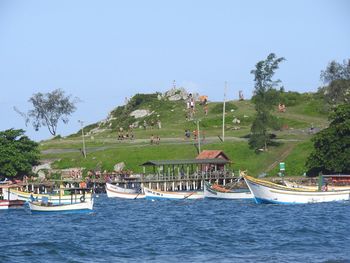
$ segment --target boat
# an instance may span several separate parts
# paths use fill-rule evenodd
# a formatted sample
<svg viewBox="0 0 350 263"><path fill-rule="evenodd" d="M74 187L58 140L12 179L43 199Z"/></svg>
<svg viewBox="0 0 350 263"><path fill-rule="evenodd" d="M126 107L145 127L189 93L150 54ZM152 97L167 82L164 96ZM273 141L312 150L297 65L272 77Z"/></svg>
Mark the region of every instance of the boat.
<svg viewBox="0 0 350 263"><path fill-rule="evenodd" d="M154 190L149 188L143 187L143 190L145 194L145 198L148 199L154 200L155 199L165 199L174 200L193 199L203 199L205 194L201 191L191 191L193 192L187 191L166 191Z"/></svg>
<svg viewBox="0 0 350 263"><path fill-rule="evenodd" d="M28 202L30 211L33 213L82 213L91 212L93 209L93 205L94 201L92 195L90 195L90 198L85 198L87 189L75 188L71 189L64 189L70 192L71 202L68 204L64 203L55 204L49 201L48 197L43 197L41 201L37 201L33 198ZM77 197L80 196L80 198Z"/></svg>
<svg viewBox="0 0 350 263"><path fill-rule="evenodd" d="M51 203L56 204L70 204L71 202L71 195L69 194L62 193L57 191L53 193L49 194L50 193L44 194L33 193L21 191L13 187L11 188L4 188L3 191L5 198L3 199L12 200L17 200L30 201L32 196L36 201L42 201L43 198L48 197ZM85 193L85 198L90 200L91 196L92 198L91 193ZM77 194L77 199L80 199L82 195L81 194Z"/></svg>
<svg viewBox="0 0 350 263"><path fill-rule="evenodd" d="M350 194L350 189L344 190L332 190L324 191L302 188L293 188L277 184L263 180L252 177L247 175L242 175L245 181L254 197L255 201L259 204L263 203L282 204L295 204L318 203L325 202L344 201L349 200Z"/></svg>
<svg viewBox="0 0 350 263"><path fill-rule="evenodd" d="M132 188L123 188L119 186L111 184L112 183L106 183L106 192L108 197L111 198L133 199L140 199L145 198L145 196L142 192L142 189Z"/></svg>
<svg viewBox="0 0 350 263"><path fill-rule="evenodd" d="M5 190L3 189L8 189L14 186L10 185L1 185L0 188L0 210L10 209L15 208L23 208L25 201L21 200L9 200L8 196L9 192L10 191L3 191ZM4 192L5 192L7 193L5 194ZM7 194L7 197L6 195Z"/></svg>
<svg viewBox="0 0 350 263"><path fill-rule="evenodd" d="M204 185L204 197L206 198L219 199L251 199L254 197L253 196L249 190L250 189L227 189L223 187L216 184L210 184L209 182L205 182Z"/></svg>

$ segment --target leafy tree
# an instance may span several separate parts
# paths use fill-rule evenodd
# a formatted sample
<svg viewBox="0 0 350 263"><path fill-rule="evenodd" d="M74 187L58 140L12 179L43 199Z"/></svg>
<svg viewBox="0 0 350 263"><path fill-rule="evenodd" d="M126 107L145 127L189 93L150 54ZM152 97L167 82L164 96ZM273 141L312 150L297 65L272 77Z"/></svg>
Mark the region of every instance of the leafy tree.
<svg viewBox="0 0 350 263"><path fill-rule="evenodd" d="M319 92L323 95L325 102L329 105L333 106L344 103L350 103L350 59L343 61L343 65L335 61L331 61L328 65L325 71L321 71L321 75L320 77L323 82L327 85L319 89Z"/></svg>
<svg viewBox="0 0 350 263"><path fill-rule="evenodd" d="M279 80L274 81L272 78L278 68L279 63L285 60L283 57L277 58L275 54L271 52L265 60L259 61L256 65L256 69L251 71L251 74L254 74L255 87L253 100L257 113L251 127L251 135L249 141L250 147L257 150L262 149L267 150L267 146L271 143L271 136L268 132L268 128L276 128L276 119L271 115L271 111L276 104L279 98L278 96L279 92L275 89L281 81Z"/></svg>
<svg viewBox="0 0 350 263"><path fill-rule="evenodd" d="M312 140L314 144L314 150L307 159L306 166L308 169L308 174L312 176L317 175L321 172L324 174L335 173L342 173L349 174L350 172L350 104L344 104L342 105L338 105L330 115L329 119L331 120L329 127L317 133Z"/></svg>
<svg viewBox="0 0 350 263"><path fill-rule="evenodd" d="M325 71L321 71L320 79L326 84L333 82L331 81L340 80L350 80L350 59L347 60L343 60L343 64L341 64L335 61L334 60L329 63Z"/></svg>
<svg viewBox="0 0 350 263"><path fill-rule="evenodd" d="M26 124L32 120L32 124L36 131L42 126L46 126L51 134L54 136L56 135L57 127L59 120L62 120L64 124L68 123L68 118L76 109L75 103L79 100L76 98L71 100L71 96L66 96L64 91L60 89L57 89L53 91L48 93L36 93L28 100L33 104L33 109L29 110L28 114L23 113L15 108L15 110L25 118Z"/></svg>
<svg viewBox="0 0 350 263"><path fill-rule="evenodd" d="M13 129L8 129L10 130L0 131L0 176L2 177L7 176L5 177L21 176L27 174L31 172L32 166L38 164L40 153L38 149L38 144L30 139L24 135L24 130L21 129L17 130Z"/></svg>

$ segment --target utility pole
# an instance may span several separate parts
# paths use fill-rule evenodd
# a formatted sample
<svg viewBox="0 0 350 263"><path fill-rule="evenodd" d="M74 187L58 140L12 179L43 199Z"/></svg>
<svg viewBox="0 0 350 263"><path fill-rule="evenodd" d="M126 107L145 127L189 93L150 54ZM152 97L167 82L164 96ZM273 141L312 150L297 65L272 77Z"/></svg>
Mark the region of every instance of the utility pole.
<svg viewBox="0 0 350 263"><path fill-rule="evenodd" d="M225 81L224 97L223 106L223 119L222 123L223 121L222 128L222 140L224 143L225 139L225 110L226 98L227 86L227 82Z"/></svg>
<svg viewBox="0 0 350 263"><path fill-rule="evenodd" d="M77 121L81 124L82 136L83 148L82 152L83 150L83 154L84 158L86 158L86 154L85 141L83 127L83 121L79 120Z"/></svg>
<svg viewBox="0 0 350 263"><path fill-rule="evenodd" d="M199 123L199 120L197 120L197 133L198 145L198 149L199 153L201 153L201 149L200 138Z"/></svg>

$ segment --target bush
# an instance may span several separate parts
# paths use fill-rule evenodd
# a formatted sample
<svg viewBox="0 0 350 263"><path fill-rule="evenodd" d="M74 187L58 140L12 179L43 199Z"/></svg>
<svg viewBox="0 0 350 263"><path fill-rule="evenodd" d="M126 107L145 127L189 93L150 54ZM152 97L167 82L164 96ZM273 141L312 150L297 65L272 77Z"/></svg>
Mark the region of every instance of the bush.
<svg viewBox="0 0 350 263"><path fill-rule="evenodd" d="M237 110L238 108L234 103L230 102L226 102L225 107L225 112L230 112L232 110ZM211 112L216 113L218 114L223 112L223 103L219 103L215 105L211 110Z"/></svg>

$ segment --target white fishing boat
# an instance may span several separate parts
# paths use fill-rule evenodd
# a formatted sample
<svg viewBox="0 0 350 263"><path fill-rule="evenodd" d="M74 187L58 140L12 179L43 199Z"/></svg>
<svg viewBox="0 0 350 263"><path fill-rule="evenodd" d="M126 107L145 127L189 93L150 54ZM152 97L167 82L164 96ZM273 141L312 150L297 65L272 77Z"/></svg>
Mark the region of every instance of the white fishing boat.
<svg viewBox="0 0 350 263"><path fill-rule="evenodd" d="M93 209L93 205L94 201L91 194L89 199L85 199L85 193L88 189L81 189L75 188L77 189L68 189L71 193L71 202L68 204L55 204L49 201L48 197L43 197L41 201L36 201L33 199L28 202L30 211L33 213L80 213L91 212ZM77 193L82 193L81 197L77 200Z"/></svg>
<svg viewBox="0 0 350 263"><path fill-rule="evenodd" d="M203 199L205 194L201 191L165 191L155 190L144 187L143 188L146 200L147 199L153 199L151 200L160 199L178 200L185 199Z"/></svg>
<svg viewBox="0 0 350 263"><path fill-rule="evenodd" d="M42 201L43 198L49 198L50 202L54 204L70 204L71 202L71 195L63 192L63 193L58 192L43 194L33 193L21 191L15 188L5 188L3 189L4 199L11 200L17 200L30 201L32 196L36 201ZM89 199L92 197L90 193L85 193L85 199ZM82 194L77 193L76 198L79 201L82 196Z"/></svg>
<svg viewBox="0 0 350 263"><path fill-rule="evenodd" d="M124 188L119 186L108 183L106 183L106 192L108 197L111 198L133 199L138 199L145 198L145 195L143 194L141 189L131 188L133 189L128 188Z"/></svg>
<svg viewBox="0 0 350 263"><path fill-rule="evenodd" d="M26 202L19 200L0 200L0 210L3 210L15 208L23 208L23 207L25 203Z"/></svg>
<svg viewBox="0 0 350 263"><path fill-rule="evenodd" d="M221 186L217 185L210 184L209 182L205 182L204 185L204 197L206 198L219 199L251 199L254 197L253 196L249 190L250 189L227 189Z"/></svg>
<svg viewBox="0 0 350 263"><path fill-rule="evenodd" d="M255 199L256 203L264 203L287 204L299 204L312 203L329 202L349 200L350 194L350 189L344 190L332 190L324 191L314 190L302 188L292 188L285 186L280 185L270 182L263 180L258 179L250 176L244 175L244 179Z"/></svg>
<svg viewBox="0 0 350 263"><path fill-rule="evenodd" d="M10 209L15 208L23 208L25 201L19 200L9 200L9 192L10 191L6 190L17 186L9 185L0 185L0 210Z"/></svg>

